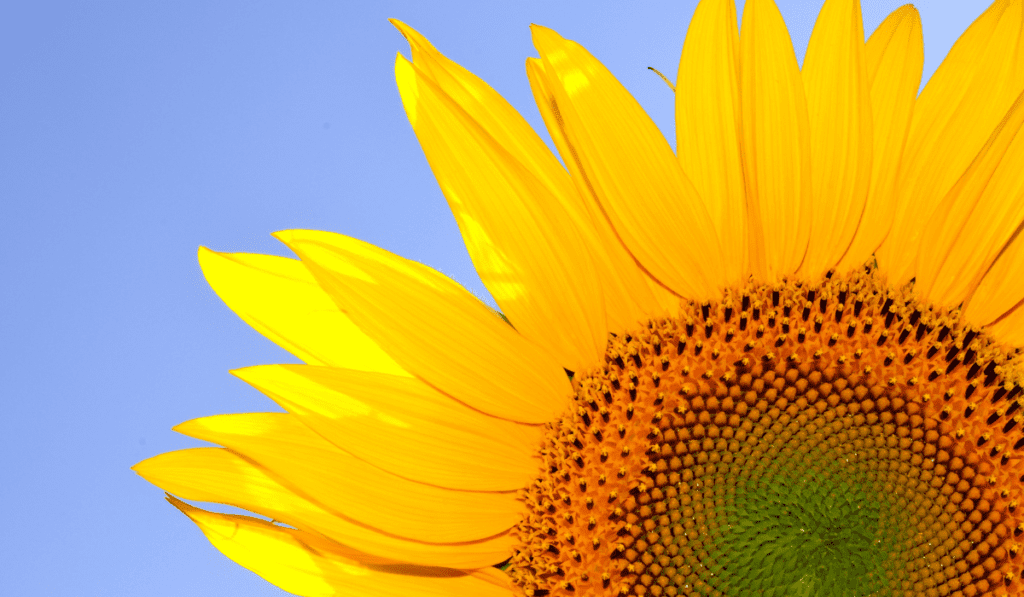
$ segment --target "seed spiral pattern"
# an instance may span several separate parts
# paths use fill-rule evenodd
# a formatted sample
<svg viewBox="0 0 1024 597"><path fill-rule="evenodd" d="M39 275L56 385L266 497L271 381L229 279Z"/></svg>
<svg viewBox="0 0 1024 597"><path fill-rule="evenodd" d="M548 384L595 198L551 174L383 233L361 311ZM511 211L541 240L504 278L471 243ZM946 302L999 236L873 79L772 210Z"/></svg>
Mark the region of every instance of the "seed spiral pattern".
<svg viewBox="0 0 1024 597"><path fill-rule="evenodd" d="M922 595L930 597L1020 594L1024 477L1020 356L963 323L956 311L919 304L908 289L891 289L869 268L841 278L830 275L817 283L754 284L726 292L721 302L684 305L679 316L649 321L641 330L611 336L602 366L573 375L574 401L568 413L550 425L540 453L544 466L534 483L520 493L527 513L516 529L520 543L508 565L516 589L524 595L706 595L716 597L758 595Z"/></svg>

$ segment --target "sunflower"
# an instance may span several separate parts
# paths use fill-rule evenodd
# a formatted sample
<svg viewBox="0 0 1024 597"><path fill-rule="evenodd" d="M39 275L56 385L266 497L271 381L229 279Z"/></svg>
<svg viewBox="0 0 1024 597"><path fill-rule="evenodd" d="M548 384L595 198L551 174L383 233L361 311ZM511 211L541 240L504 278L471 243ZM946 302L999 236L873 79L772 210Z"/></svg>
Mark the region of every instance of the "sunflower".
<svg viewBox="0 0 1024 597"><path fill-rule="evenodd" d="M581 46L537 25L532 35L540 57L527 59L528 82L561 160L490 86L448 59L408 25L393 22L411 44L412 62L398 56L395 74L408 117L459 225L474 264L501 311L497 313L441 273L352 238L304 229L276 234L300 259L199 250L199 262L214 291L244 320L307 364L258 366L233 372L287 411L211 416L182 423L176 431L221 445L166 453L136 465L225 555L287 591L302 595L705 595L709 596L1020 595L1024 429L1020 349L1024 338L1024 99L1023 1L997 0L964 33L919 96L924 52L919 15L910 4L898 9L865 42L858 0L826 0L800 69L781 15L771 0L746 0L740 32L733 0L702 0L683 46L676 87L676 152L617 79ZM180 500L233 505L265 517L219 514Z"/></svg>

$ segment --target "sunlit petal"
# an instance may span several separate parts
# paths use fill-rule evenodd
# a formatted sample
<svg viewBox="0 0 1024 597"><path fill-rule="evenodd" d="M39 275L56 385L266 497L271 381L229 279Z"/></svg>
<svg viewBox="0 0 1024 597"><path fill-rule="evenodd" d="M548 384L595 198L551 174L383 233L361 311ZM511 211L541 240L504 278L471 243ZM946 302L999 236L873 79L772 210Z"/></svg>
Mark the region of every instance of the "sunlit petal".
<svg viewBox="0 0 1024 597"><path fill-rule="evenodd" d="M181 510L201 529L213 546L240 565L251 570L286 591L307 597L342 595L368 597L421 595L443 597L509 597L512 593L491 571L485 570L479 572L437 568L428 568L378 560L366 562L359 553L323 539L313 534L277 526L255 518L209 512L170 498L171 503Z"/></svg>
<svg viewBox="0 0 1024 597"><path fill-rule="evenodd" d="M564 138L601 207L620 240L646 271L665 286L679 295L699 300L708 299L725 284L718 238L706 209L692 185L686 178L664 137L636 101L602 64L581 46L548 29L534 25L533 31L534 42L549 74L548 86L557 99Z"/></svg>
<svg viewBox="0 0 1024 597"><path fill-rule="evenodd" d="M807 251L812 211L810 164L810 135L804 86L787 29L773 0L748 0L744 8L741 33L740 88L743 131L743 149L750 236L751 270L756 277L770 281L795 273L803 262Z"/></svg>
<svg viewBox="0 0 1024 597"><path fill-rule="evenodd" d="M446 394L486 413L531 424L546 422L563 410L570 391L561 366L548 353L529 342L465 289L434 270L349 237L316 231L287 231L276 235L297 253L342 310L404 368Z"/></svg>
<svg viewBox="0 0 1024 597"><path fill-rule="evenodd" d="M893 226L877 254L879 266L894 284L900 285L913 277L918 244L940 201L963 174L1024 87L1024 17L1021 0L996 0L962 35L925 87L915 105L897 182L898 202Z"/></svg>

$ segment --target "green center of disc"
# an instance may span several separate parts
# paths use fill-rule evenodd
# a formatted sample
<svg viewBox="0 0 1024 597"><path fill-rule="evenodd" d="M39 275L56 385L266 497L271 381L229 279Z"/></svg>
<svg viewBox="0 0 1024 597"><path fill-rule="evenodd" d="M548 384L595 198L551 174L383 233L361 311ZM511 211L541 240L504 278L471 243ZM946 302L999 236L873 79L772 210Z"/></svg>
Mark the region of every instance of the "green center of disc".
<svg viewBox="0 0 1024 597"><path fill-rule="evenodd" d="M730 596L853 597L884 593L886 564L891 553L891 531L887 531L881 495L863 490L862 484L841 476L812 473L797 476L785 473L779 474L777 470L758 478L747 478L736 485L735 500L717 508L719 517L712 548L706 561L708 586Z"/></svg>

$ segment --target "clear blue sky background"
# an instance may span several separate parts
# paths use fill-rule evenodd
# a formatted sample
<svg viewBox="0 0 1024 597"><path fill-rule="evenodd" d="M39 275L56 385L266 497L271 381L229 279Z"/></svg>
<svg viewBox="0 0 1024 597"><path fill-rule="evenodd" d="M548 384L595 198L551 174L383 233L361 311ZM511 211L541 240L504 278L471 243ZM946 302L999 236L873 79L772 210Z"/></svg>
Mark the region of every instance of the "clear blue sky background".
<svg viewBox="0 0 1024 597"><path fill-rule="evenodd" d="M657 67L674 79L681 44L696 0L664 2L525 1L171 2L7 2L0 11L0 504L0 591L6 595L152 595L197 596L276 595L284 593L217 553L190 522L162 499L162 492L128 470L131 465L157 453L198 444L169 430L178 421L219 413L278 409L227 371L235 367L295 360L234 317L205 284L194 255L199 244L222 250L287 254L269 233L286 228L326 229L352 235L431 265L484 297L455 225L404 116L392 77L394 55L408 48L386 18L399 17L427 35L442 51L486 79L539 127L522 65L531 48L528 23L542 23L586 45L635 95L672 140L672 93L646 66ZM927 78L961 32L989 3L980 0L925 0L918 4L925 24ZM822 0L779 0L800 57ZM862 0L869 33L900 1Z"/></svg>

